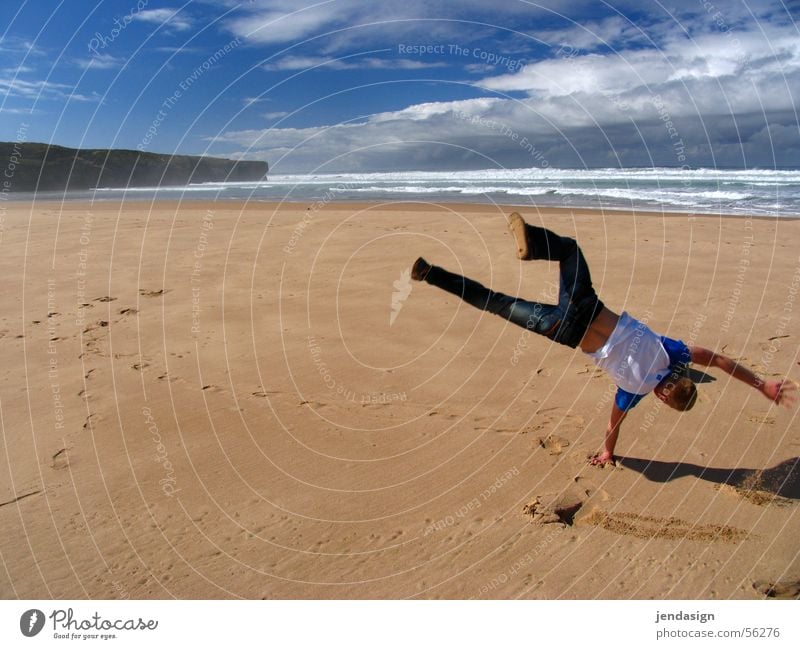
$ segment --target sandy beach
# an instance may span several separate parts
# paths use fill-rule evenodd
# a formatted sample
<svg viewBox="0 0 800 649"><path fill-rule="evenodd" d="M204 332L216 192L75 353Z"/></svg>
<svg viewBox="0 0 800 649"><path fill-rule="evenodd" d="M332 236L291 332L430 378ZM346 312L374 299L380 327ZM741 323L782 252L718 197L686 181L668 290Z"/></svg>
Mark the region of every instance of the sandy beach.
<svg viewBox="0 0 800 649"><path fill-rule="evenodd" d="M601 447L614 386L581 351L555 345L425 284L411 283L406 274L417 255L506 293L546 302L558 278L555 264L519 261L504 221L509 208L484 205L114 202L6 204L0 237L5 276L0 327L0 528L0 598L535 598L540 599L763 598L753 583L800 580L797 407L786 411L720 371L709 371L693 411L679 415L649 396L629 415L620 436L617 468L589 467L586 458ZM660 333L722 351L765 376L799 378L800 221L526 208L526 219L579 239L599 294L609 308L630 313Z"/></svg>

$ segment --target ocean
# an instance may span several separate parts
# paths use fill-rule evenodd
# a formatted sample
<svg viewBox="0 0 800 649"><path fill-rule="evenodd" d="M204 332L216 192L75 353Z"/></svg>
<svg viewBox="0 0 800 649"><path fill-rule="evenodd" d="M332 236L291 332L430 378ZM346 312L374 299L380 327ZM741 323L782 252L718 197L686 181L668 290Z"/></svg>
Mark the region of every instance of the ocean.
<svg viewBox="0 0 800 649"><path fill-rule="evenodd" d="M69 198L101 200L108 199L133 199L230 200L306 202L363 201L473 202L602 209L633 209L660 212L686 212L702 214L745 214L757 216L800 216L800 170L738 170L662 168L580 169L532 168L528 169L494 169L466 171L351 173L300 175L270 175L267 180L256 182L205 183L181 187L118 189L98 189L70 194Z"/></svg>

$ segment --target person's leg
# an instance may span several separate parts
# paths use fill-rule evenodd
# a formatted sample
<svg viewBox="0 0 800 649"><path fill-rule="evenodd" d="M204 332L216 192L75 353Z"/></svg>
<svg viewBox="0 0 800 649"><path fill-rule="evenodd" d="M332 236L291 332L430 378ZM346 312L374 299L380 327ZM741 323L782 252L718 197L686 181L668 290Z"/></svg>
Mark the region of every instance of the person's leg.
<svg viewBox="0 0 800 649"><path fill-rule="evenodd" d="M559 235L545 228L527 224L518 213L513 213L509 220L509 227L516 240L520 259L527 260L543 260L558 261L560 274L559 303L564 323L552 340L573 347L577 346L591 323L604 307L594 290L588 265L575 239Z"/></svg>
<svg viewBox="0 0 800 649"><path fill-rule="evenodd" d="M518 247L518 256L523 260L547 260L559 262L562 293L566 292L575 301L593 291L588 265L575 239L559 235L545 228L528 224L518 213L514 212L509 219L509 228L514 236Z"/></svg>
<svg viewBox="0 0 800 649"><path fill-rule="evenodd" d="M459 297L474 307L493 313L529 330L551 338L555 335L562 320L562 311L560 306L543 304L525 300L488 289L476 281L448 271L438 266L431 266L419 278Z"/></svg>
<svg viewBox="0 0 800 649"><path fill-rule="evenodd" d="M532 225L525 223L525 234L529 249L529 259L558 261L559 265L561 285L560 293L575 302L589 294L594 292L590 272L582 252L575 239L559 235L545 228Z"/></svg>

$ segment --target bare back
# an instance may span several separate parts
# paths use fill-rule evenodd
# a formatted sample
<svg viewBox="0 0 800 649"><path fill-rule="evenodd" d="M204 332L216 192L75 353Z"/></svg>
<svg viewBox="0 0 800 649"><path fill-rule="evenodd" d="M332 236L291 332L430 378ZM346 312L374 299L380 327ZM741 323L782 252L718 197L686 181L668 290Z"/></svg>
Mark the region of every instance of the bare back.
<svg viewBox="0 0 800 649"><path fill-rule="evenodd" d="M614 330L619 320L619 315L615 313L606 307L603 308L596 319L591 323L579 344L582 351L586 353L594 353L604 345Z"/></svg>

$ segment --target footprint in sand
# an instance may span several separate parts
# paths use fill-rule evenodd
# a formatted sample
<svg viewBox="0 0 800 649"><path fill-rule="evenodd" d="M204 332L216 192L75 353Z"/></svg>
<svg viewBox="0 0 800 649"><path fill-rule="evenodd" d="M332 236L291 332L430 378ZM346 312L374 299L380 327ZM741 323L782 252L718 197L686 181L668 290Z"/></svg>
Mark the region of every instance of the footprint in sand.
<svg viewBox="0 0 800 649"><path fill-rule="evenodd" d="M568 413L563 415L557 412L552 412L544 416L540 416L538 411L535 418L536 422L527 432L551 429L568 430L570 429L579 430L583 428L585 424L585 420L583 416Z"/></svg>
<svg viewBox="0 0 800 649"><path fill-rule="evenodd" d="M575 373L578 375L588 375L588 378L598 378L604 375L604 370L601 369L592 364L593 365L584 365L584 369L580 370Z"/></svg>
<svg viewBox="0 0 800 649"><path fill-rule="evenodd" d="M760 343L760 348L764 351L776 351L772 348L775 348L782 344L780 343L775 344L773 341L788 338L791 336L789 335L779 335L768 338L767 341Z"/></svg>
<svg viewBox="0 0 800 649"><path fill-rule="evenodd" d="M596 508L589 514L575 523L600 527L614 533L642 539L654 539L679 540L736 542L747 538L748 534L745 530L723 525L711 524L695 524L673 517L666 518L643 515L630 512L607 512Z"/></svg>
<svg viewBox="0 0 800 649"><path fill-rule="evenodd" d="M323 402L306 400L300 400L297 405L300 406L307 405L314 409L318 409L323 408L327 406L327 404Z"/></svg>
<svg viewBox="0 0 800 649"><path fill-rule="evenodd" d="M557 435L552 434L543 438L539 438L538 442L541 447L549 451L550 455L560 455L565 447L569 446L570 442L566 439Z"/></svg>
<svg viewBox="0 0 800 649"><path fill-rule="evenodd" d="M83 428L85 430L91 429L93 425L93 421L98 421L102 419L98 414L94 413L90 413L86 418Z"/></svg>
<svg viewBox="0 0 800 649"><path fill-rule="evenodd" d="M117 300L117 298L116 297L106 296L102 296L104 297L95 298L94 301L99 302L109 302Z"/></svg>
<svg viewBox="0 0 800 649"><path fill-rule="evenodd" d="M611 498L610 494L605 489L597 486L594 480L584 476L576 475L573 479L577 489L580 490L588 496L592 496L593 500L603 502L608 502Z"/></svg>
<svg viewBox="0 0 800 649"><path fill-rule="evenodd" d="M135 363L131 365L132 369L139 371L144 368L148 367L150 365L146 362L141 362L143 363Z"/></svg>
<svg viewBox="0 0 800 649"><path fill-rule="evenodd" d="M77 357L81 359L91 354L102 356L106 356L97 347L97 341L92 339L87 339L85 343L85 351Z"/></svg>
<svg viewBox="0 0 800 649"><path fill-rule="evenodd" d="M763 424L771 425L775 423L775 418L767 415L752 414L748 416L748 421L756 423Z"/></svg>
<svg viewBox="0 0 800 649"><path fill-rule="evenodd" d="M281 393L278 391L257 391L252 393L251 392L252 396L265 398L269 396L270 395L277 394Z"/></svg>
<svg viewBox="0 0 800 649"><path fill-rule="evenodd" d="M144 297L158 297L170 291L164 288L157 290L153 290L139 289L139 294Z"/></svg>
<svg viewBox="0 0 800 649"><path fill-rule="evenodd" d="M134 308L124 308L119 311L120 316L121 315L133 315L138 313L138 310Z"/></svg>
<svg viewBox="0 0 800 649"><path fill-rule="evenodd" d="M575 491L571 490L565 493L537 496L534 501L522 507L522 514L529 517L533 523L542 525L549 524L558 524L564 527L573 525L577 513L584 505L585 497Z"/></svg>
<svg viewBox="0 0 800 649"><path fill-rule="evenodd" d="M800 581L784 582L757 581L752 584L755 590L769 598L780 599L800 599Z"/></svg>
<svg viewBox="0 0 800 649"><path fill-rule="evenodd" d="M476 426L472 429L477 430L489 431L498 433L502 435L513 435L524 434L528 431L524 430L507 428L495 428L484 426Z"/></svg>
<svg viewBox="0 0 800 649"><path fill-rule="evenodd" d="M585 424L585 420L584 416L568 413L562 416L554 415L552 420L560 427L583 428Z"/></svg>
<svg viewBox="0 0 800 649"><path fill-rule="evenodd" d="M69 464L68 452L66 448L62 448L52 455L52 461L51 466L53 469L60 470L67 468Z"/></svg>
<svg viewBox="0 0 800 649"><path fill-rule="evenodd" d="M42 493L42 490L33 490L35 491L28 492L15 497L7 501L0 502L0 507L16 503L31 496L36 495Z"/></svg>

